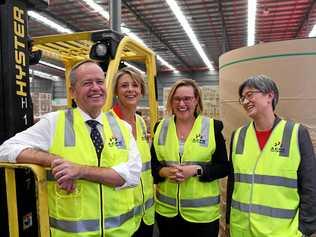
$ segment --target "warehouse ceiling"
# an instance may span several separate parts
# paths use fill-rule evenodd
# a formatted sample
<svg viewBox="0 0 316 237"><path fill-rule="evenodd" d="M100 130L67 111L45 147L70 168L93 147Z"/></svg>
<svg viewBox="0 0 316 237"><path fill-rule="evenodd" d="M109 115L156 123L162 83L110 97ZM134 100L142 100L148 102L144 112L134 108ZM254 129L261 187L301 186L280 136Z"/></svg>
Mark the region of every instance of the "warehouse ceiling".
<svg viewBox="0 0 316 237"><path fill-rule="evenodd" d="M122 21L131 31L139 36L151 49L179 71L193 72L209 70L193 46L190 40L165 0L122 0ZM207 56L212 63L215 69L218 69L218 59L220 55L228 51L242 47L247 46L248 0L176 0ZM316 22L316 0L257 0L255 43L286 40L307 37ZM50 6L40 13L48 16L74 31L86 31L110 29L109 22L97 12L93 10L82 0L50 0ZM54 34L58 34L58 32L39 22L30 17L29 24L29 32L32 37ZM93 0L105 10L109 11L109 0ZM171 70L162 64L158 63L158 72Z"/></svg>

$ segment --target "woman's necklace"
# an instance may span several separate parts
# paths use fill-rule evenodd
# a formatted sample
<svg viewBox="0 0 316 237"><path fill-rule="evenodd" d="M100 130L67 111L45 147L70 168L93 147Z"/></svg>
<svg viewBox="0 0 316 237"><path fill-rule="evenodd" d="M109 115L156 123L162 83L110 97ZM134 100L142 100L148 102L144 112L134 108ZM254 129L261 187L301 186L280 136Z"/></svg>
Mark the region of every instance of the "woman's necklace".
<svg viewBox="0 0 316 237"><path fill-rule="evenodd" d="M183 127L178 127L177 129L177 133L178 137L181 141L185 141L187 138L191 130L191 128L187 129L189 128Z"/></svg>
<svg viewBox="0 0 316 237"><path fill-rule="evenodd" d="M194 120L191 124L191 122L187 123L184 123L180 121L177 121L176 124L176 128L178 139L182 140L180 141L185 141L189 135L194 123Z"/></svg>

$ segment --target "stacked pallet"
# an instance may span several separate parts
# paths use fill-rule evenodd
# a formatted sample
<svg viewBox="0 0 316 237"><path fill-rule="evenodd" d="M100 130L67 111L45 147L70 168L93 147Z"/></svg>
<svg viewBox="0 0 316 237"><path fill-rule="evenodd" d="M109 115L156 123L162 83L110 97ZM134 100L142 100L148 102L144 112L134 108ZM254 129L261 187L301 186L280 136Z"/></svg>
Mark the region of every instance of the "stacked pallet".
<svg viewBox="0 0 316 237"><path fill-rule="evenodd" d="M210 117L219 119L219 87L217 86L202 86L201 88L202 94L203 109L204 108L203 114Z"/></svg>
<svg viewBox="0 0 316 237"><path fill-rule="evenodd" d="M163 90L163 104L164 110L163 114L166 115L166 110L165 110L168 98L168 96L171 90L171 87L164 87Z"/></svg>
<svg viewBox="0 0 316 237"><path fill-rule="evenodd" d="M33 114L35 118L37 118L43 115L52 111L52 95L49 93L32 92L31 94L33 106Z"/></svg>

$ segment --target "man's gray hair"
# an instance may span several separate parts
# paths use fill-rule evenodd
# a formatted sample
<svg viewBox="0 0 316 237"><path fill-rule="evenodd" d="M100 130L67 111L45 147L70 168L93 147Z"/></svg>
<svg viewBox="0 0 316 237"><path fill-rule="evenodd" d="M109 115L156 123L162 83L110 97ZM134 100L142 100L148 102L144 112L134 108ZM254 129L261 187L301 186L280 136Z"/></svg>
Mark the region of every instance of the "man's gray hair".
<svg viewBox="0 0 316 237"><path fill-rule="evenodd" d="M274 96L272 103L273 110L275 110L275 108L278 102L279 98L279 91L277 86L275 82L269 77L265 75L255 75L250 77L240 85L239 90L239 97L242 97L242 94L245 87L252 88L256 89L265 94L272 92L273 92Z"/></svg>
<svg viewBox="0 0 316 237"><path fill-rule="evenodd" d="M74 87L77 80L76 72L76 68L77 69L82 65L88 63L92 63L97 65L98 66L99 66L97 62L89 59L85 60L80 61L74 65L71 69L69 77L70 77L71 88L72 87Z"/></svg>

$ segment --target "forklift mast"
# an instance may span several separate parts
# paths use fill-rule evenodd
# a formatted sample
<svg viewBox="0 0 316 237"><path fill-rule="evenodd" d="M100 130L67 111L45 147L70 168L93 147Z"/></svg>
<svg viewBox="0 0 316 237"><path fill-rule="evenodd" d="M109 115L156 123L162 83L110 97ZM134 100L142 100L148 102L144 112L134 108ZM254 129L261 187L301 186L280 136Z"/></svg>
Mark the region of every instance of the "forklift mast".
<svg viewBox="0 0 316 237"><path fill-rule="evenodd" d="M45 8L48 4L48 0L1 0L0 3L0 97L0 144L17 133L27 128L33 124L33 113L30 93L29 74L29 70L28 25L28 20L27 9L32 8ZM16 182L16 195L18 200L17 207L20 219L19 224L19 236L37 236L37 220L35 207L36 203L34 181L34 177L32 173L29 169L16 169L13 173L6 172L4 168L0 168L0 236L14 236L14 233L9 233L8 216L7 195L11 188L5 183L5 176L14 175Z"/></svg>

